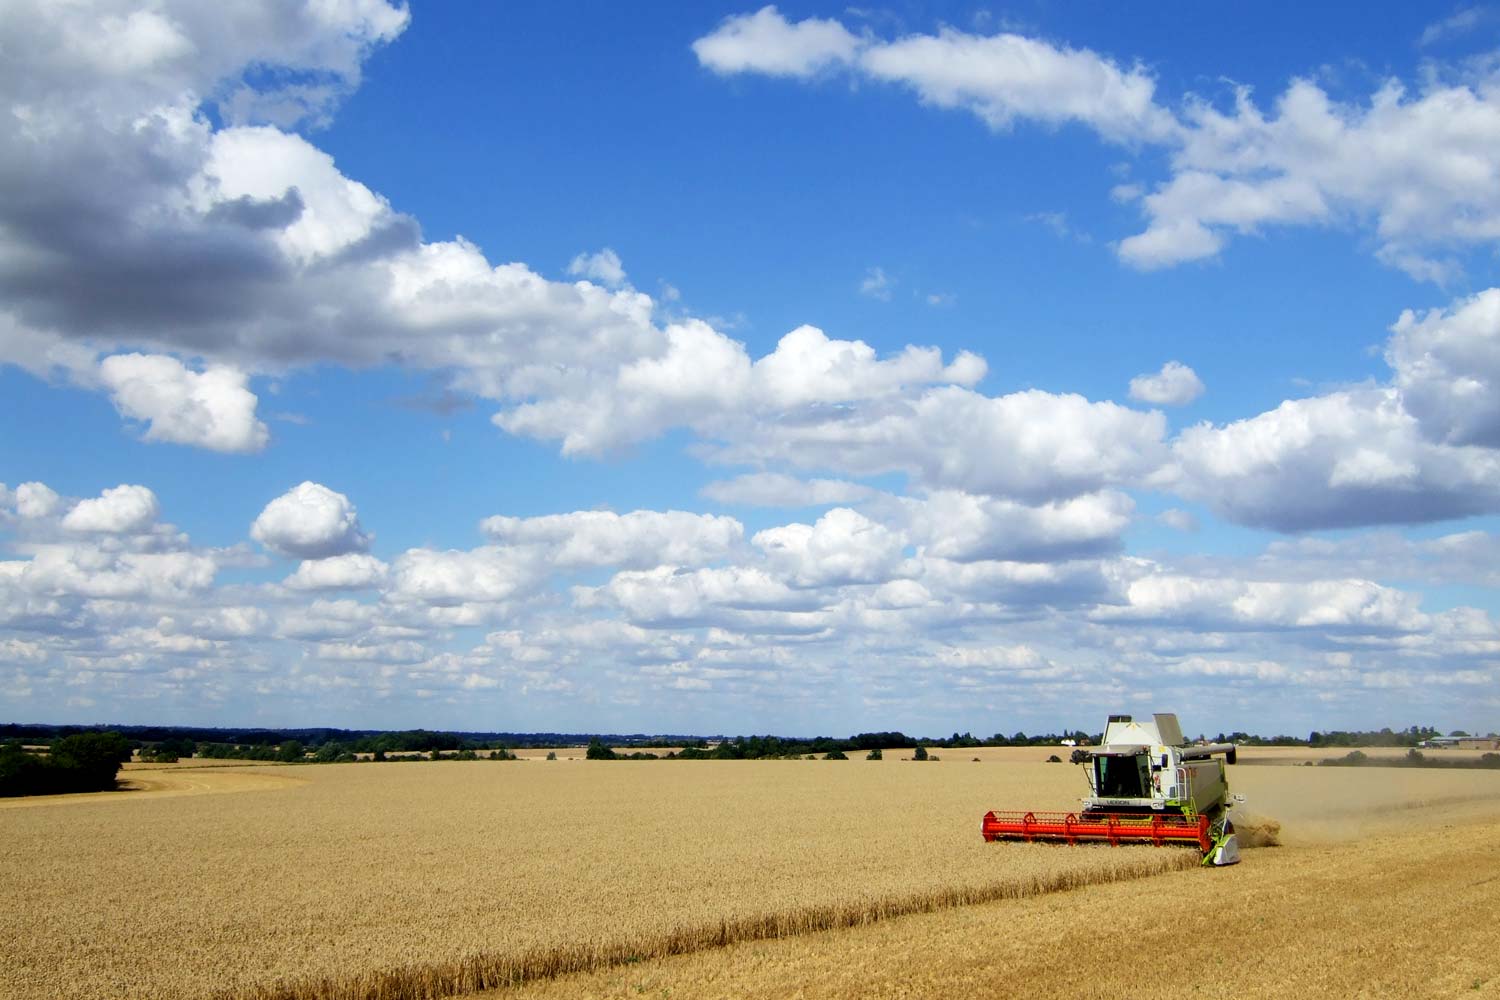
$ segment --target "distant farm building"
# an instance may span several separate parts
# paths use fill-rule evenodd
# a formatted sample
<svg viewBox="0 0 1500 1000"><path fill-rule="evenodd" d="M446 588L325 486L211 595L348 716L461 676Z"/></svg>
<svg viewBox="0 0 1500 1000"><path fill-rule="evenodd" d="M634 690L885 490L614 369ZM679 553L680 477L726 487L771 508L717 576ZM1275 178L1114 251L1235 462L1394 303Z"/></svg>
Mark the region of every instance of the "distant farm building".
<svg viewBox="0 0 1500 1000"><path fill-rule="evenodd" d="M1437 736L1421 742L1420 746L1425 748L1444 749L1500 750L1500 738L1492 735L1483 737L1473 736Z"/></svg>

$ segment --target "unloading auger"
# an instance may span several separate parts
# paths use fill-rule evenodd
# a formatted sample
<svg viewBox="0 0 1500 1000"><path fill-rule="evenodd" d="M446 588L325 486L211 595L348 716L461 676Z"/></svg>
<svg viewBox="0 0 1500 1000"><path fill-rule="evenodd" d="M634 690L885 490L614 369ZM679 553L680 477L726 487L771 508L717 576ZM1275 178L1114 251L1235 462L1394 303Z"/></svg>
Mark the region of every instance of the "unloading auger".
<svg viewBox="0 0 1500 1000"><path fill-rule="evenodd" d="M1204 866L1227 866L1239 862L1239 846L1229 815L1230 805L1245 800L1229 794L1225 764L1235 764L1237 753L1232 743L1186 745L1175 714L1154 714L1152 722L1136 721L1129 715L1110 715L1101 746L1075 749L1071 761L1085 766L1092 796L1084 798L1079 812L990 811L983 819L982 832L985 840L1016 839L1027 841L1102 842L1113 844L1195 845L1202 853Z"/></svg>

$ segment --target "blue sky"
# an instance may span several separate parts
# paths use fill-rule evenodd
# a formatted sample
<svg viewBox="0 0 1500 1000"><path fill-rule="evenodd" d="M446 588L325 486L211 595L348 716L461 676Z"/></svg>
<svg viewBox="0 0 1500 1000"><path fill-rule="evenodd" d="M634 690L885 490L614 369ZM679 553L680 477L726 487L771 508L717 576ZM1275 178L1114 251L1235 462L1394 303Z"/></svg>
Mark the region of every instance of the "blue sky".
<svg viewBox="0 0 1500 1000"><path fill-rule="evenodd" d="M0 179L0 716L27 720L698 732L1005 731L1087 726L1108 711L1176 710L1190 729L1282 731L1421 724L1491 731L1500 702L1495 516L1500 509L1500 10L1396 5L1360 18L1287 6L1211 15L1093 5L688 6L225 3L16 3L0 14L5 164Z"/></svg>

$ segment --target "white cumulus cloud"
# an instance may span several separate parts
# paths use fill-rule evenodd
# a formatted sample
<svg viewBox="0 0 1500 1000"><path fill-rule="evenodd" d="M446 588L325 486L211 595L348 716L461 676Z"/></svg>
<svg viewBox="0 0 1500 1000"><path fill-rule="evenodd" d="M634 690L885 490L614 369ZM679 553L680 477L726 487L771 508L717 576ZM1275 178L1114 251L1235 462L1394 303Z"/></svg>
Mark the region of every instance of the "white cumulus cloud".
<svg viewBox="0 0 1500 1000"><path fill-rule="evenodd" d="M274 229L276 243L290 259L304 265L333 257L367 238L380 227L395 220L387 200L339 172L332 157L303 138L268 126L225 129L213 135L207 160L194 185L200 211L207 213L222 205L273 205L287 197L285 224Z"/></svg>
<svg viewBox="0 0 1500 1000"><path fill-rule="evenodd" d="M765 552L768 565L779 576L800 587L813 587L886 582L895 575L903 557L906 541L903 535L848 508L833 508L811 525L796 523L764 530L753 537L753 544Z"/></svg>
<svg viewBox="0 0 1500 1000"><path fill-rule="evenodd" d="M1500 384L1500 290L1490 289L1421 314L1407 310L1392 327L1384 355L1393 372L1391 381L1284 402L1271 411L1220 426L1203 423L1182 432L1173 444L1174 466L1160 477L1186 498L1206 501L1216 512L1242 523L1287 531L1383 524L1421 523L1500 511L1500 409L1495 390Z"/></svg>
<svg viewBox="0 0 1500 1000"><path fill-rule="evenodd" d="M111 534L137 534L149 530L156 520L161 510L155 493L146 486L123 484L116 487L104 490L99 498L82 500L74 506L62 520L63 527L71 531Z"/></svg>
<svg viewBox="0 0 1500 1000"><path fill-rule="evenodd" d="M255 417L257 398L247 387L247 378L243 373L228 367L211 367L200 373L192 371L173 357L132 353L107 357L100 363L100 376L121 415L147 423L145 439L198 446L223 452L249 452L261 450L270 438L266 426Z"/></svg>
<svg viewBox="0 0 1500 1000"><path fill-rule="evenodd" d="M776 76L807 77L824 68L851 61L860 43L858 38L835 20L809 18L794 24L787 21L774 6L766 6L753 14L734 16L725 20L716 31L695 41L692 47L701 64L717 73L725 75L744 72L756 72Z"/></svg>
<svg viewBox="0 0 1500 1000"><path fill-rule="evenodd" d="M984 35L948 27L889 40L852 33L837 21L812 18L792 22L771 7L731 20L693 44L700 62L720 74L743 73L800 77L828 68L911 88L924 104L967 110L998 131L1018 122L1085 125L1108 142L1161 148L1169 157L1169 177L1154 186L1117 186L1117 198L1140 203L1147 228L1115 244L1121 261L1146 270L1217 256L1234 236L1285 226L1369 225L1377 258L1421 280L1447 282L1459 272L1452 250L1492 245L1500 235L1500 65L1490 58L1452 65L1428 64L1415 84L1389 78L1367 97L1339 101L1311 78L1292 79L1266 108L1256 102L1248 85L1238 87L1228 108L1190 93L1172 108L1158 100L1153 73L1139 64L1126 67L1106 55L1009 32ZM1429 32L1469 26L1464 12Z"/></svg>
<svg viewBox="0 0 1500 1000"><path fill-rule="evenodd" d="M1443 73L1432 74L1415 92L1393 79L1363 101L1339 102L1312 80L1293 80L1268 111L1255 104L1247 87L1239 89L1232 109L1224 112L1205 101L1189 101L1172 159L1172 176L1140 201L1149 223L1145 232L1122 241L1117 249L1124 261L1147 269L1217 254L1230 233L1252 233L1277 225L1322 225L1371 219L1379 258L1423 280L1444 280L1453 270L1439 255L1449 247L1493 243L1500 228L1500 91L1492 68L1471 79L1443 83Z"/></svg>
<svg viewBox="0 0 1500 1000"><path fill-rule="evenodd" d="M768 615L778 628L786 625L785 613L806 613L820 608L823 599L814 591L801 591L761 567L733 566L685 570L662 566L652 570L620 572L601 588L579 588L574 592L581 607L594 607L603 604L620 608L631 622L648 625L713 625L751 627Z"/></svg>
<svg viewBox="0 0 1500 1000"><path fill-rule="evenodd" d="M675 511L638 510L621 515L606 511L584 511L527 518L493 516L480 523L484 534L497 543L534 548L551 564L561 568L600 566L641 569L662 565L691 566L714 561L728 555L743 539L743 526L732 517Z"/></svg>
<svg viewBox="0 0 1500 1000"><path fill-rule="evenodd" d="M795 507L853 503L873 497L875 491L869 487L847 481L827 479L803 479L780 473L763 472L746 474L725 480L716 480L705 485L700 492L704 497L721 503L773 507Z"/></svg>
<svg viewBox="0 0 1500 1000"><path fill-rule="evenodd" d="M388 566L370 554L356 552L319 559L302 561L295 572L284 580L284 585L294 590L326 590L359 589L378 586L386 577Z"/></svg>
<svg viewBox="0 0 1500 1000"><path fill-rule="evenodd" d="M1078 395L1029 390L994 398L952 385L928 390L915 398L902 397L844 409L836 419L778 424L761 421L738 427L720 453L729 460L837 470L848 475L865 476L899 471L914 475L922 486L1001 496L1036 503L1138 483L1155 474L1168 456L1165 419L1160 413L1145 413L1110 402L1095 402Z"/></svg>
<svg viewBox="0 0 1500 1000"><path fill-rule="evenodd" d="M1129 386L1130 398L1156 405L1180 406L1191 402L1201 396L1205 387L1193 369L1177 361L1167 361L1156 374L1142 374L1132 379Z"/></svg>
<svg viewBox="0 0 1500 1000"><path fill-rule="evenodd" d="M910 86L926 104L969 110L993 128L1003 128L1020 118L1051 124L1079 121L1115 138L1164 137L1176 126L1171 116L1154 103L1154 80L1142 68L1123 69L1109 59L1087 49L1070 49L1008 32L985 37L944 27L937 35L913 34L891 41L856 35L835 20L811 18L790 22L774 6L727 20L718 29L692 43L701 64L722 75L748 73L805 78L821 70L844 67L872 79Z"/></svg>
<svg viewBox="0 0 1500 1000"><path fill-rule="evenodd" d="M267 504L251 526L251 537L283 556L316 560L366 550L371 540L361 529L355 507L346 496L317 483L308 480Z"/></svg>
<svg viewBox="0 0 1500 1000"><path fill-rule="evenodd" d="M1395 390L1371 388L1285 402L1272 411L1220 427L1202 424L1182 432L1173 448L1183 476L1176 486L1184 496L1206 502L1220 513L1242 523L1290 531L1387 523L1415 523L1476 514L1500 507L1500 454L1484 449L1435 444L1424 437Z"/></svg>
<svg viewBox="0 0 1500 1000"><path fill-rule="evenodd" d="M1173 118L1154 102L1155 80L1141 67L1123 69L1110 59L1087 49L1071 49L1009 32L985 37L944 27L937 35L913 34L891 42L871 44L862 51L858 67L871 78L908 85L928 104L971 111L992 128L1005 128L1017 120L1032 120L1047 124L1082 123L1113 139L1165 139L1176 129Z"/></svg>
<svg viewBox="0 0 1500 1000"><path fill-rule="evenodd" d="M1203 627L1270 629L1334 629L1374 633L1416 631L1429 627L1431 619L1421 611L1419 596L1365 580L1263 581L1200 577L1152 570L1126 584L1124 604L1100 605L1092 614L1100 621L1164 620Z"/></svg>
<svg viewBox="0 0 1500 1000"><path fill-rule="evenodd" d="M831 405L897 397L931 383L971 385L985 376L986 364L979 356L963 350L946 364L939 349L910 346L893 356L882 358L867 343L829 338L821 329L803 325L782 337L774 351L752 362L744 346L698 320L669 325L664 352L635 359L617 368L556 387L555 393L497 414L495 423L513 433L546 439L561 439L564 454L594 454L657 436L669 428L686 426L708 436L724 429L737 436L739 424L772 425L793 410L800 425L823 414L838 417Z"/></svg>
<svg viewBox="0 0 1500 1000"><path fill-rule="evenodd" d="M626 275L621 258L612 248L606 248L594 254L578 254L569 264L568 273L586 278L612 288L626 284Z"/></svg>
<svg viewBox="0 0 1500 1000"><path fill-rule="evenodd" d="M1002 560L1025 562L1050 562L1112 553L1120 546L1120 534L1129 526L1135 506L1127 495L1109 490L1033 506L1007 500L943 490L922 498L902 501L911 536L931 556L959 561Z"/></svg>
<svg viewBox="0 0 1500 1000"><path fill-rule="evenodd" d="M536 583L543 574L533 558L501 547L490 546L469 550L448 550L414 549L406 551L394 560L391 567L391 595L397 599L420 602L441 607L452 607L472 603L493 603L508 600Z"/></svg>
<svg viewBox="0 0 1500 1000"><path fill-rule="evenodd" d="M15 505L17 513L23 518L36 519L49 517L57 511L61 504L61 499L57 493L43 483L37 482L26 482L19 485L15 491Z"/></svg>
<svg viewBox="0 0 1500 1000"><path fill-rule="evenodd" d="M1393 328L1385 353L1406 408L1417 418L1428 437L1457 445L1480 445L1490 448L1500 447L1500 289L1489 289L1452 304L1420 315L1410 310L1403 312Z"/></svg>

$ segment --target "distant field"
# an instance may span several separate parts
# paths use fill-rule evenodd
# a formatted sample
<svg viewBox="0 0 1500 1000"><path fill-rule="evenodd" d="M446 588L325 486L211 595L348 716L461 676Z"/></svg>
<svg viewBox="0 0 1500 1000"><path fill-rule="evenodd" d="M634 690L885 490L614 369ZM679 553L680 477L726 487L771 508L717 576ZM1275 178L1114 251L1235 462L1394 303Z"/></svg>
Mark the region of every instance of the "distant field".
<svg viewBox="0 0 1500 1000"><path fill-rule="evenodd" d="M506 975L545 974L744 939L837 928L903 913L997 899L1038 899L1049 893L1195 865L1192 851L1147 848L1093 849L983 843L977 828L986 808L1071 808L1085 789L1077 767L1044 763L1029 749L982 752L942 751L937 765L887 760L724 762L419 762L397 765L163 767L128 771L146 790L0 806L6 849L0 853L0 995L23 1000L58 997L372 997L397 984L412 991ZM1250 852L1242 870L1255 870L1351 837L1383 836L1420 813L1459 824L1500 814L1500 773L1243 767L1231 773L1251 812L1280 819L1287 850ZM1193 871L1187 885L1231 885L1232 873Z"/></svg>
<svg viewBox="0 0 1500 1000"><path fill-rule="evenodd" d="M8 810L53 808L64 805L137 808L150 799L206 794L277 789L306 783L307 769L265 764L253 770L240 763L211 760L199 762L171 764L126 764L118 776L119 791L6 798L0 798L0 818ZM0 819L0 830L10 830L11 822L7 819Z"/></svg>
<svg viewBox="0 0 1500 1000"><path fill-rule="evenodd" d="M1355 748L1340 747L1310 748L1306 747L1244 747L1239 750L1240 759L1247 763L1288 764L1316 763L1345 756ZM1423 749L1419 751L1430 761L1435 763L1467 761L1476 761L1492 751L1461 749ZM1375 760L1392 760L1406 757L1410 749L1405 747L1361 747L1360 752Z"/></svg>
<svg viewBox="0 0 1500 1000"><path fill-rule="evenodd" d="M248 763L261 763L266 764L274 762L248 762L240 759L191 757L168 763L152 763L137 761L128 762L123 767L120 777L124 780L129 780L133 772L190 769L200 769L220 767L244 767Z"/></svg>

